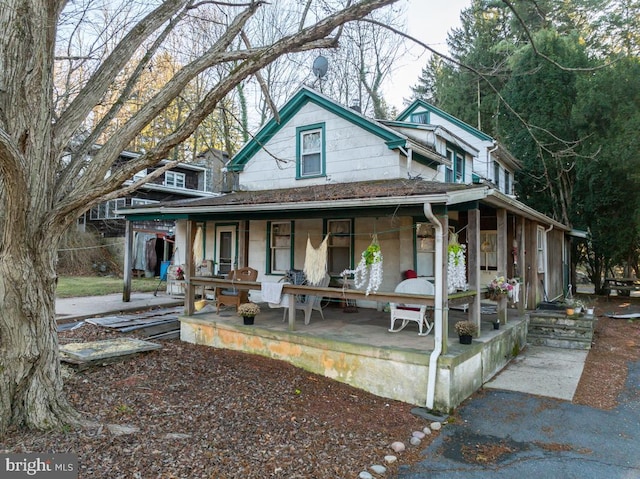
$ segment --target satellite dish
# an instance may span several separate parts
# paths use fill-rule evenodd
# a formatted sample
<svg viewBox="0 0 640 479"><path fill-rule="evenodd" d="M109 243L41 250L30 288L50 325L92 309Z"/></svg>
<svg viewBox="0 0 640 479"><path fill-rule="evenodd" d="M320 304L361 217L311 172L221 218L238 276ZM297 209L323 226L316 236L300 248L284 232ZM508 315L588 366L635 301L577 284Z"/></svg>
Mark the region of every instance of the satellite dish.
<svg viewBox="0 0 640 479"><path fill-rule="evenodd" d="M314 75L319 79L320 79L326 75L328 68L328 62L326 58L320 55L314 60L312 70Z"/></svg>

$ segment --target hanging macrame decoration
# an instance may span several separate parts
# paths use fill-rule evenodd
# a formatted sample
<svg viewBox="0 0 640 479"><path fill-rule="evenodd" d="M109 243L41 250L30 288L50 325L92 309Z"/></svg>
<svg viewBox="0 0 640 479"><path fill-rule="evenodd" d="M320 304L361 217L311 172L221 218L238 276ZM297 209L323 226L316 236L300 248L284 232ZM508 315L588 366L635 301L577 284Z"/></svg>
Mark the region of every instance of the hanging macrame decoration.
<svg viewBox="0 0 640 479"><path fill-rule="evenodd" d="M466 249L464 245L459 245L457 235L452 231L449 236L448 257L447 277L448 287L448 291L452 293L458 290L467 290L466 271L466 260L465 255Z"/></svg>
<svg viewBox="0 0 640 479"><path fill-rule="evenodd" d="M367 249L362 252L360 261L355 270L344 270L341 275L344 277L353 274L355 287L362 290L366 285L366 290L365 294L368 295L372 292L376 292L382 283L383 271L383 258L376 234L374 234L371 242Z"/></svg>
<svg viewBox="0 0 640 479"><path fill-rule="evenodd" d="M310 238L308 238L305 257L304 270L307 282L312 285L317 285L323 280L326 274L327 266L327 243L329 236L328 234L317 249L312 246Z"/></svg>

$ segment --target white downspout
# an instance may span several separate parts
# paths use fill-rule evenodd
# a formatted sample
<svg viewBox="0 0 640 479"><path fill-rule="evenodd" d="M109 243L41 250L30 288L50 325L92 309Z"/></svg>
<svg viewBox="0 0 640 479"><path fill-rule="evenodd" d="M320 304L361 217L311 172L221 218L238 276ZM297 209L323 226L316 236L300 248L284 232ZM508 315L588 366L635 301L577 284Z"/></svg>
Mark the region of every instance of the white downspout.
<svg viewBox="0 0 640 479"><path fill-rule="evenodd" d="M403 147L399 147L399 150L406 156L407 160L407 175L410 179L411 178L412 158L412 150L409 144L408 143Z"/></svg>
<svg viewBox="0 0 640 479"><path fill-rule="evenodd" d="M443 311L442 307L443 301L442 273L443 257L443 245L444 235L442 225L433 212L431 203L424 203L424 212L427 218L435 226L435 266L434 270L435 276L435 284L434 319L435 324L434 341L434 349L430 355L426 404L426 409L433 409L435 393L435 387L437 368L437 362L442 350L443 326Z"/></svg>

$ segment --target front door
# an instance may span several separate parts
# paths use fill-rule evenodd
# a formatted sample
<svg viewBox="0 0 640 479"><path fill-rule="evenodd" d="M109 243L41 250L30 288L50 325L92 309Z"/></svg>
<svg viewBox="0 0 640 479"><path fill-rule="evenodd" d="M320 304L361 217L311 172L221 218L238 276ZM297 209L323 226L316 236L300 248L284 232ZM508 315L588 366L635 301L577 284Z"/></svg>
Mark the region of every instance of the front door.
<svg viewBox="0 0 640 479"><path fill-rule="evenodd" d="M227 225L225 226L216 226L216 255L215 259L216 263L216 274L221 274L225 275L237 267L236 236L236 225Z"/></svg>

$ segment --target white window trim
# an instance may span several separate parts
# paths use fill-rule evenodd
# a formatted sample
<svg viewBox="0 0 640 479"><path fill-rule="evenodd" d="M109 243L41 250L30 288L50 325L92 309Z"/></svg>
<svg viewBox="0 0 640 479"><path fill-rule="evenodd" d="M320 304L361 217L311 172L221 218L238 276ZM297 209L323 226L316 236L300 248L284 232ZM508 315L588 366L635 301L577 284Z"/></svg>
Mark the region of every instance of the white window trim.
<svg viewBox="0 0 640 479"><path fill-rule="evenodd" d="M115 211L120 208L124 208L126 205L125 198L118 198L101 203L91 208L90 213L90 219L93 220L121 219L123 216L115 214Z"/></svg>
<svg viewBox="0 0 640 479"><path fill-rule="evenodd" d="M184 173L171 171L167 171L165 174L164 185L171 187L185 189L186 187L186 176ZM182 186L178 185L179 182L178 179L181 179Z"/></svg>
<svg viewBox="0 0 640 479"><path fill-rule="evenodd" d="M269 250L270 258L270 274L283 274L292 267L290 263L289 268L284 270L275 269L275 252L278 250L286 250L290 258L293 239L293 225L291 221L274 221L270 223L269 231L270 239L269 237L270 252ZM284 245L278 243L274 234L275 228L278 225L288 225L289 229L288 240L288 244ZM287 235L279 235L281 238Z"/></svg>

